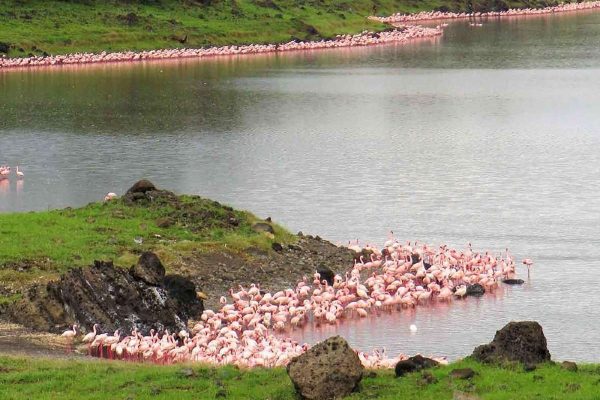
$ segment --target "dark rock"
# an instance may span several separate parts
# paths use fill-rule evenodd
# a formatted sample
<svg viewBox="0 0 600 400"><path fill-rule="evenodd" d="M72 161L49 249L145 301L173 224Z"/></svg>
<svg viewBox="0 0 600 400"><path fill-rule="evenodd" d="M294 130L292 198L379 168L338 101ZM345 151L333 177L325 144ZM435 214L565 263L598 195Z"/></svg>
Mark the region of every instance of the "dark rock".
<svg viewBox="0 0 600 400"><path fill-rule="evenodd" d="M318 274L319 272L321 283L323 280L327 281L328 285L332 286L334 282L335 272L325 265L321 264L317 269Z"/></svg>
<svg viewBox="0 0 600 400"><path fill-rule="evenodd" d="M299 251L303 251L303 248L301 246L294 244L289 244L288 247L290 250Z"/></svg>
<svg viewBox="0 0 600 400"><path fill-rule="evenodd" d="M184 368L179 371L179 374L184 377L193 377L195 376L195 372L190 368Z"/></svg>
<svg viewBox="0 0 600 400"><path fill-rule="evenodd" d="M475 376L475 371L470 368L461 368L459 369L453 369L449 374L450 377L454 379L469 379Z"/></svg>
<svg viewBox="0 0 600 400"><path fill-rule="evenodd" d="M438 382L438 379L429 371L423 371L422 374L422 379L421 379L423 384L433 384Z"/></svg>
<svg viewBox="0 0 600 400"><path fill-rule="evenodd" d="M126 194L137 193L145 193L149 191L153 191L157 190L157 189L154 184L149 181L145 179L142 179L134 184L126 193Z"/></svg>
<svg viewBox="0 0 600 400"><path fill-rule="evenodd" d="M112 262L96 261L93 266L86 268L76 268L63 275L59 281L50 282L45 286L34 286L24 298L12 305L8 311L11 320L32 329L54 332L61 332L66 327L76 322L84 330L91 330L94 324L98 323L101 332L114 332L117 328L123 333L129 333L134 327L146 335L151 329L176 331L186 328L189 305L182 306L178 300L171 297L170 293L163 285L150 285L144 280L124 269L114 267ZM152 257L145 256L154 263L161 263Z"/></svg>
<svg viewBox="0 0 600 400"><path fill-rule="evenodd" d="M273 242L271 247L272 247L273 250L279 252L283 250L283 246L279 243L277 242Z"/></svg>
<svg viewBox="0 0 600 400"><path fill-rule="evenodd" d="M268 223L264 222L258 222L252 225L252 229L256 232L266 232L272 234L276 233L275 232L274 228Z"/></svg>
<svg viewBox="0 0 600 400"><path fill-rule="evenodd" d="M405 374L417 371L434 367L438 365L438 362L432 359L427 358L420 355L416 355L405 360L399 361L395 367L395 371L396 377L400 377L405 375Z"/></svg>
<svg viewBox="0 0 600 400"><path fill-rule="evenodd" d="M549 361L551 357L547 347L547 342L541 326L536 321L524 321L522 322L511 322L497 332L492 342L486 345L477 346L472 354L473 358L481 362L495 363L507 361L515 361L533 364Z"/></svg>
<svg viewBox="0 0 600 400"><path fill-rule="evenodd" d="M11 47L12 46L8 43L4 42L0 42L0 53L8 53Z"/></svg>
<svg viewBox="0 0 600 400"><path fill-rule="evenodd" d="M202 301L198 297L197 289L193 282L183 276L173 274L175 275L168 275L164 277L163 284L169 295L177 304L177 307L186 318L199 318L204 309Z"/></svg>
<svg viewBox="0 0 600 400"><path fill-rule="evenodd" d="M536 364L532 363L525 363L523 367L524 371L526 372L530 372L536 370L537 367Z"/></svg>
<svg viewBox="0 0 600 400"><path fill-rule="evenodd" d="M520 279L504 279L502 282L509 285L517 285L524 284L524 280Z"/></svg>
<svg viewBox="0 0 600 400"><path fill-rule="evenodd" d="M287 372L298 394L306 399L317 399L322 400L346 397L356 389L363 375L364 369L357 354L353 351L345 340L339 336L335 336L315 345L305 353L292 359L287 368Z"/></svg>
<svg viewBox="0 0 600 400"><path fill-rule="evenodd" d="M575 362L569 361L563 361L561 364L561 368L562 368L568 371L577 372L578 368L577 364Z"/></svg>
<svg viewBox="0 0 600 400"><path fill-rule="evenodd" d="M132 276L145 282L150 285L157 286L161 284L165 275L165 269L157 255L151 252L144 252L140 257L136 265L131 267L130 272Z"/></svg>
<svg viewBox="0 0 600 400"><path fill-rule="evenodd" d="M160 228L168 228L174 225L175 223L174 219L170 217L161 217L163 218L158 218L156 221L156 225Z"/></svg>
<svg viewBox="0 0 600 400"><path fill-rule="evenodd" d="M483 286L479 284L474 284L472 285L468 285L466 291L466 296L481 296L485 294L485 290Z"/></svg>

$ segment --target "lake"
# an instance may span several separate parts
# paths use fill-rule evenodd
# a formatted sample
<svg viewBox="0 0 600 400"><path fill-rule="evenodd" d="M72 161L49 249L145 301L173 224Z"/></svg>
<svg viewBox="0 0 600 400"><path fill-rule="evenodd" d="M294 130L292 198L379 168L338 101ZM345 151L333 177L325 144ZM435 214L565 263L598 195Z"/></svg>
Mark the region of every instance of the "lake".
<svg viewBox="0 0 600 400"><path fill-rule="evenodd" d="M26 175L25 181L0 182L0 212L39 210L81 205L100 200L109 191L121 193L142 176L164 188L208 197L270 217L291 229L345 243L355 239L382 244L391 229L401 239L464 247L470 241L475 249L501 251L507 246L518 260L528 256L535 261L530 280L522 287L504 287L486 297L361 320L336 329L361 350L385 347L389 353L448 355L452 359L469 354L476 345L490 341L495 331L511 320L537 320L543 325L553 358L595 362L600 348L600 331L592 326L600 317L600 298L596 284L600 275L600 13L582 12L560 15L484 21L483 27L470 27L467 21L452 22L441 38L400 45L202 60L184 60L130 65L120 64L0 72L0 164L19 165ZM295 334L301 340L315 341L337 330L324 326ZM411 322L418 326L416 335L409 332Z"/></svg>

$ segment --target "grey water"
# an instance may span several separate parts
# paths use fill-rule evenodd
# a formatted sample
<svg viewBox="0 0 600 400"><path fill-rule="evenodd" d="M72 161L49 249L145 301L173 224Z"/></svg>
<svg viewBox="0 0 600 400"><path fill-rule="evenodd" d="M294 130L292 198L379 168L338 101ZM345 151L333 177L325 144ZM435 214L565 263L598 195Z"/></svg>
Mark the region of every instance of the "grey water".
<svg viewBox="0 0 600 400"><path fill-rule="evenodd" d="M203 60L188 60L128 65L110 64L82 67L0 72L0 164L19 165L26 175L24 181L0 181L0 212L30 211L81 205L99 200L109 191L121 193L142 176L175 192L200 194L274 219L289 228L344 243L355 239L382 244L391 229L399 239L463 247L470 241L476 249L498 252L508 247L518 258L530 257L535 261L530 280L522 287L502 287L493 294L445 305L387 314L337 326L310 328L293 335L310 343L338 331L360 350L385 347L388 353L417 353L463 357L477 345L491 340L495 331L511 320L536 320L542 323L553 358L595 362L600 351L600 295L597 284L600 275L600 13L584 12L559 15L484 21L483 27L471 27L466 20L449 24L442 38L399 45ZM412 322L419 328L415 335L407 329Z"/></svg>

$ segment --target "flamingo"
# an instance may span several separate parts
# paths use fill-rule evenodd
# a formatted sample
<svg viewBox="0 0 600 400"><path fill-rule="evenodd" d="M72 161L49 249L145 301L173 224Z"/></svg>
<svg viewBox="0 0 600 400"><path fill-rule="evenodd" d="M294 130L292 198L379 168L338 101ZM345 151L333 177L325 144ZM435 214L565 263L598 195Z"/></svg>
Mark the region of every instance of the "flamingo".
<svg viewBox="0 0 600 400"><path fill-rule="evenodd" d="M61 336L65 338L67 342L67 351L68 353L72 352L72 345L75 335L76 337L77 331L77 325L73 325L71 330L67 330L62 333Z"/></svg>
<svg viewBox="0 0 600 400"><path fill-rule="evenodd" d="M112 192L108 192L104 197L104 200L105 202L108 201L115 199L117 196L117 194Z"/></svg>
<svg viewBox="0 0 600 400"><path fill-rule="evenodd" d="M24 178L24 174L23 172L19 170L19 166L16 166L16 174L18 179L22 179Z"/></svg>
<svg viewBox="0 0 600 400"><path fill-rule="evenodd" d="M527 265L528 273L528 279L530 276L530 268L533 264L533 261L531 259L527 258L526 258L522 260L522 262L526 267Z"/></svg>

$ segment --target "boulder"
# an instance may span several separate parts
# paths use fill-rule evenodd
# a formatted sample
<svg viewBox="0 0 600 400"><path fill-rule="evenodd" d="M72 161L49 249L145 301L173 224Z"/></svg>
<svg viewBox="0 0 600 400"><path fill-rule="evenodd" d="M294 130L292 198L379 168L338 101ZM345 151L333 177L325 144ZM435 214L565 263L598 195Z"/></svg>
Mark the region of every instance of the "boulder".
<svg viewBox="0 0 600 400"><path fill-rule="evenodd" d="M362 378L364 369L357 354L341 336L335 336L317 344L303 354L292 359L287 367L287 372L297 392L302 398L323 400L341 398L347 396L354 391Z"/></svg>
<svg viewBox="0 0 600 400"><path fill-rule="evenodd" d="M10 307L9 312L10 319L32 329L54 332L60 332L73 323L79 324L84 331L92 329L95 323L99 324L101 332L114 332L117 328L124 332L129 332L135 328L146 335L151 329L176 331L186 328L188 317L193 309L198 315L203 309L203 303L196 297L195 286L190 282L185 285L186 290L172 297L172 286L166 287L161 284L150 284L127 270L113 266L112 262L95 261L93 266L86 268L75 268L63 275L59 281L50 282L45 286L34 286L25 297ZM162 266L154 257L146 255L145 259ZM191 288L194 294L193 300L185 296ZM138 265L146 263L142 260Z"/></svg>
<svg viewBox="0 0 600 400"><path fill-rule="evenodd" d="M547 347L547 342L541 326L536 321L523 321L521 322L510 322L500 330L496 332L494 339L491 343L477 347L472 354L473 358L481 362L494 363L500 363L506 361L517 361L526 364L537 364L543 362L550 361L551 357Z"/></svg>
<svg viewBox="0 0 600 400"><path fill-rule="evenodd" d="M317 272L319 273L321 282L324 280L327 281L328 285L332 286L334 282L335 273L328 267L322 264L317 268Z"/></svg>
<svg viewBox="0 0 600 400"><path fill-rule="evenodd" d="M424 357L420 355L416 355L405 360L399 361L395 367L395 371L396 377L400 377L405 375L405 374L430 368L437 366L439 363L432 359Z"/></svg>
<svg viewBox="0 0 600 400"><path fill-rule="evenodd" d="M481 296L485 294L485 289L482 285L478 284L471 284L473 285L468 285L466 291L466 296Z"/></svg>
<svg viewBox="0 0 600 400"><path fill-rule="evenodd" d="M157 190L157 189L153 183L148 180L144 179L142 179L134 184L126 193L127 194L140 193L145 193L149 191L153 191Z"/></svg>
<svg viewBox="0 0 600 400"><path fill-rule="evenodd" d="M165 275L165 269L157 255L151 252L143 252L136 265L131 267L130 270L131 275L136 278L141 280L150 285L157 286L161 284Z"/></svg>
<svg viewBox="0 0 600 400"><path fill-rule="evenodd" d="M165 276L163 280L163 284L168 293L170 298L177 302L177 308L188 318L194 318L201 316L203 309L202 302L198 301L200 292L197 291L196 287L192 281L180 275L175 274Z"/></svg>
<svg viewBox="0 0 600 400"><path fill-rule="evenodd" d="M461 368L457 369L453 369L449 374L449 376L453 379L469 379L473 377L474 377L475 373L471 368Z"/></svg>
<svg viewBox="0 0 600 400"><path fill-rule="evenodd" d="M258 222L252 225L252 229L256 232L264 232L272 234L275 234L275 231L271 224L264 222Z"/></svg>
<svg viewBox="0 0 600 400"><path fill-rule="evenodd" d="M174 219L170 217L161 217L156 220L156 223L157 227L162 228L168 228L174 225L175 223Z"/></svg>
<svg viewBox="0 0 600 400"><path fill-rule="evenodd" d="M524 284L524 280L520 279L504 279L502 282L509 285L517 285Z"/></svg>
<svg viewBox="0 0 600 400"><path fill-rule="evenodd" d="M578 371L578 367L576 363L571 361L563 361L561 364L561 368L562 368L568 371L576 372Z"/></svg>

